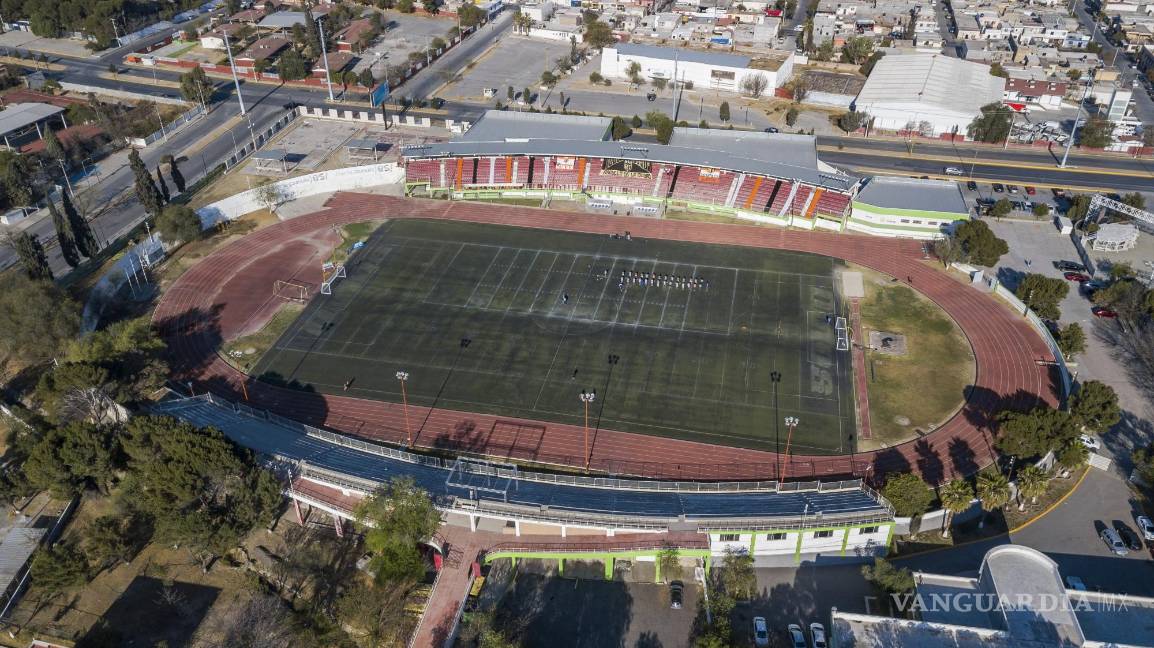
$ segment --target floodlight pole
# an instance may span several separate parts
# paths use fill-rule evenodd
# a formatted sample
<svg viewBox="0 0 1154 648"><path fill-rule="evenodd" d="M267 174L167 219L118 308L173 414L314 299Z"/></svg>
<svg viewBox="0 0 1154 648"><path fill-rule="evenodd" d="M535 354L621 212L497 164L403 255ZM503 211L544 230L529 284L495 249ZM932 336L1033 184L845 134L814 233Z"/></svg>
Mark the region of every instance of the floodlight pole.
<svg viewBox="0 0 1154 648"><path fill-rule="evenodd" d="M224 40L226 46L226 50L239 104L240 110L240 115L246 115L246 108L244 103L238 76L237 77L236 67L231 50L230 39L226 33Z"/></svg>
<svg viewBox="0 0 1154 648"><path fill-rule="evenodd" d="M770 379L773 386L773 396L775 412L775 432L776 464L776 478L779 482L782 481L781 472L780 424L780 420L776 415L778 412L778 385L781 380L781 373L775 370L770 373Z"/></svg>
<svg viewBox="0 0 1154 648"><path fill-rule="evenodd" d="M584 442L585 454L584 460L585 468L585 472L588 474L590 466L589 435L588 416L589 418L589 404L595 400L596 394L595 390L588 392L581 390L579 397L584 406L584 432L585 444Z"/></svg>
<svg viewBox="0 0 1154 648"><path fill-rule="evenodd" d="M790 416L784 419L785 424L789 430L787 440L786 448L785 452L787 456L789 456L792 436L799 422L799 418Z"/></svg>
<svg viewBox="0 0 1154 648"><path fill-rule="evenodd" d="M333 94L331 73L327 56L327 49L325 43L325 39L320 17L315 21L318 28L320 44L322 49L322 57L324 64L329 101L334 103L335 99Z"/></svg>
<svg viewBox="0 0 1154 648"><path fill-rule="evenodd" d="M413 447L413 440L407 408L407 394L405 385L409 377L408 373L404 371L397 371L396 376L400 383L403 402L403 410L408 444L409 449Z"/></svg>
<svg viewBox="0 0 1154 648"><path fill-rule="evenodd" d="M1080 124L1082 108L1089 93L1091 85L1091 80L1088 76L1084 92L1078 106L1078 111L1076 115L1066 147L1064 154L1058 168L1066 168L1068 156L1073 145L1078 128Z"/></svg>

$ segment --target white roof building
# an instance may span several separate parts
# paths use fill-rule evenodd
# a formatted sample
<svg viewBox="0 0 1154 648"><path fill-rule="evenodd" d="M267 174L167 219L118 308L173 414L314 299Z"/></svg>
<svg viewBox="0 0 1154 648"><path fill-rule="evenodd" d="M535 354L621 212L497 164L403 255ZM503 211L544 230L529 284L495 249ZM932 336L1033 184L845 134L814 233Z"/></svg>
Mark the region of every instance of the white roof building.
<svg viewBox="0 0 1154 648"><path fill-rule="evenodd" d="M954 132L964 135L968 127L984 105L1002 102L1005 80L991 75L987 66L937 54L910 54L883 57L874 68L858 96L854 106L857 111L867 113L874 119L873 128L894 131L915 130L926 136L937 136Z"/></svg>

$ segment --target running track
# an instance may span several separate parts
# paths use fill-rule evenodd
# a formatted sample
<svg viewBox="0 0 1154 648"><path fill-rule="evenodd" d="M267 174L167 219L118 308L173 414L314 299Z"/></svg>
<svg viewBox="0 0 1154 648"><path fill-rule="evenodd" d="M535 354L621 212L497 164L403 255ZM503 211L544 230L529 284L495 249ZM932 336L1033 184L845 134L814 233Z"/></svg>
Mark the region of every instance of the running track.
<svg viewBox="0 0 1154 648"><path fill-rule="evenodd" d="M223 247L186 272L165 292L154 313L154 322L169 345L174 378L194 384L197 394L206 390L276 412L304 422L371 439L404 444L406 431L401 405L293 390L253 381L217 356L220 343L250 328L255 317L269 311L273 281L287 278L320 283L315 245L331 244L334 226L384 217L445 219L604 234L630 230L634 236L801 251L842 258L909 282L950 314L968 336L976 358L976 380L961 411L934 432L900 446L848 456L795 456L779 466L775 453L732 448L601 429L591 432L590 462L594 471L668 479L739 480L786 478L807 479L857 475L875 481L888 472L915 470L932 483L972 473L995 458L989 429L990 417L1000 410L1058 403L1057 377L1048 348L1028 324L1000 302L948 276L924 258L919 242L841 234L564 212L504 206L407 199L343 192L330 198L324 210L267 227ZM457 449L495 457L581 467L584 457L584 430L578 426L410 406L417 446Z"/></svg>

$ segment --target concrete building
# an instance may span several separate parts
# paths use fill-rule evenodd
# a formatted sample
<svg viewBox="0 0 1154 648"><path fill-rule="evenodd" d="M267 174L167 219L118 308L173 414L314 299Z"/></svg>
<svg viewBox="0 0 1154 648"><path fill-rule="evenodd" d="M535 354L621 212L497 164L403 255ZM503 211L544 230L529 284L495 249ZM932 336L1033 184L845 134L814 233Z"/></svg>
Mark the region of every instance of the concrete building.
<svg viewBox="0 0 1154 648"><path fill-rule="evenodd" d="M605 48L602 53L600 74L611 79L629 79L628 68L634 62L640 65L640 76L645 79L662 79L693 83L696 88L740 92L747 78L760 76L766 80L763 96L770 96L792 76L794 57L792 51L781 58L765 58L753 59L747 56L674 48L623 43Z"/></svg>
<svg viewBox="0 0 1154 648"><path fill-rule="evenodd" d="M875 176L866 180L854 198L851 207L851 215L846 224L846 229L877 235L925 239L939 238L949 233L957 222L969 219L969 210L957 182L882 176Z"/></svg>
<svg viewBox="0 0 1154 648"><path fill-rule="evenodd" d="M1057 80L1039 80L1032 78L1019 78L1011 71L1011 78L1007 79L1003 97L1005 101L1015 103L1023 103L1031 107L1036 107L1044 109L1057 109L1061 107L1063 100L1069 89L1068 82Z"/></svg>
<svg viewBox="0 0 1154 648"><path fill-rule="evenodd" d="M976 579L915 572L915 593L906 603L916 618L896 618L844 613L834 609L831 616L831 645L861 648L881 648L935 646L981 646L985 648L1064 647L1098 648L1152 645L1150 628L1154 626L1154 598L1086 591L1068 587L1054 561L1041 552L1020 545L1001 545L986 552Z"/></svg>
<svg viewBox="0 0 1154 648"><path fill-rule="evenodd" d="M873 117L873 128L889 131L913 131L925 136L934 137L956 133L965 135L968 125L980 114L981 106L1002 102L1005 80L991 75L987 66L937 54L915 54L883 57L874 68L857 97L854 108Z"/></svg>

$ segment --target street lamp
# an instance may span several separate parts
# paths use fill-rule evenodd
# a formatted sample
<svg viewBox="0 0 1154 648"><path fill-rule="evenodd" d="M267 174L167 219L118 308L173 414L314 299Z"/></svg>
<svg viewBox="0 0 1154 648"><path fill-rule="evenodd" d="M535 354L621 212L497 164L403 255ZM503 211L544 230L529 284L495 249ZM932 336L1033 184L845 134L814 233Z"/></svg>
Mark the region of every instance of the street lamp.
<svg viewBox="0 0 1154 648"><path fill-rule="evenodd" d="M779 371L774 370L770 374L770 378L773 388L773 397L775 412L775 441L777 466L776 477L781 482L781 464L780 431L780 418L777 417L778 411L778 384L780 383L782 375Z"/></svg>
<svg viewBox="0 0 1154 648"><path fill-rule="evenodd" d="M409 449L413 447L413 441L407 408L407 393L405 387L406 382L409 378L409 373L404 371L396 371L396 377L400 383L402 394L404 418Z"/></svg>
<svg viewBox="0 0 1154 648"><path fill-rule="evenodd" d="M789 431L788 433L785 454L789 456L792 436L799 422L799 418L791 416L786 416L784 421Z"/></svg>
<svg viewBox="0 0 1154 648"><path fill-rule="evenodd" d="M589 439L589 428L588 424L589 410L589 405L595 400L596 394L596 389L588 392L584 390L580 391L579 398L584 406L584 420L585 456L584 460L585 464L585 472L588 473L590 464Z"/></svg>

